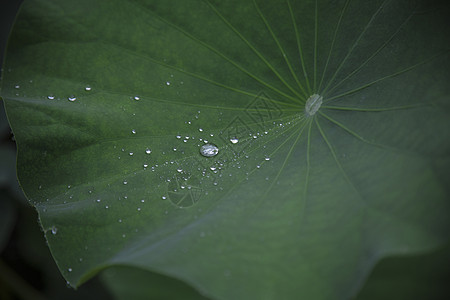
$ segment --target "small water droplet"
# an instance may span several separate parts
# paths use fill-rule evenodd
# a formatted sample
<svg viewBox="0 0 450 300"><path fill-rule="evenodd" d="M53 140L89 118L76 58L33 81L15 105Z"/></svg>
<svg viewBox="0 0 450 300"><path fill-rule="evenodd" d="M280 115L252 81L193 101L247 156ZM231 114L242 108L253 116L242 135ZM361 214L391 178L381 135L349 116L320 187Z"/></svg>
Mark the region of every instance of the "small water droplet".
<svg viewBox="0 0 450 300"><path fill-rule="evenodd" d="M68 100L71 102L73 102L77 100L78 99L74 96L70 96L69 98L68 96Z"/></svg>
<svg viewBox="0 0 450 300"><path fill-rule="evenodd" d="M162 200L166 200L168 198L166 196L162 196Z"/></svg>
<svg viewBox="0 0 450 300"><path fill-rule="evenodd" d="M146 154L150 154L152 152L151 149L148 148L145 150Z"/></svg>
<svg viewBox="0 0 450 300"><path fill-rule="evenodd" d="M180 173L184 172L183 171L183 169L179 168L176 170Z"/></svg>
<svg viewBox="0 0 450 300"><path fill-rule="evenodd" d="M52 100L56 99L55 98L55 96L51 95L47 96L47 99Z"/></svg>
<svg viewBox="0 0 450 300"><path fill-rule="evenodd" d="M201 132L203 132L203 129L201 128L197 129Z"/></svg>
<svg viewBox="0 0 450 300"><path fill-rule="evenodd" d="M143 167L146 168L148 167L148 164L144 164Z"/></svg>
<svg viewBox="0 0 450 300"><path fill-rule="evenodd" d="M19 89L20 87L20 85L15 85L15 89Z"/></svg>
<svg viewBox="0 0 450 300"><path fill-rule="evenodd" d="M238 138L234 137L232 138L230 138L230 142L233 144L235 144L239 142Z"/></svg>
<svg viewBox="0 0 450 300"><path fill-rule="evenodd" d="M167 86L170 86L171 83L168 81L166 83Z"/></svg>
<svg viewBox="0 0 450 300"><path fill-rule="evenodd" d="M135 154L132 152L130 152L129 155L132 156Z"/></svg>
<svg viewBox="0 0 450 300"><path fill-rule="evenodd" d="M211 171L215 171L217 168L213 166L211 167L210 168Z"/></svg>
<svg viewBox="0 0 450 300"><path fill-rule="evenodd" d="M140 97L138 96L134 96L133 99L137 101L141 100L140 99Z"/></svg>
<svg viewBox="0 0 450 300"><path fill-rule="evenodd" d="M127 181L123 181L123 183L125 186L128 182Z"/></svg>
<svg viewBox="0 0 450 300"><path fill-rule="evenodd" d="M176 137L177 139L181 139L181 135L177 135Z"/></svg>
<svg viewBox="0 0 450 300"><path fill-rule="evenodd" d="M201 145L200 151L201 155L205 156L206 157L212 157L218 154L219 150L217 146L213 144L206 144L202 146Z"/></svg>
<svg viewBox="0 0 450 300"><path fill-rule="evenodd" d="M54 225L51 229L51 233L54 235L56 235L58 231L58 230Z"/></svg>
<svg viewBox="0 0 450 300"><path fill-rule="evenodd" d="M265 159L267 161L271 160L270 159L270 157L266 156Z"/></svg>
<svg viewBox="0 0 450 300"><path fill-rule="evenodd" d="M136 134L136 130L134 129L130 132L132 132L132 134Z"/></svg>
<svg viewBox="0 0 450 300"><path fill-rule="evenodd" d="M85 91L91 91L91 89L92 89L89 85L85 87Z"/></svg>
<svg viewBox="0 0 450 300"><path fill-rule="evenodd" d="M68 272L72 272L72 268L68 268Z"/></svg>
<svg viewBox="0 0 450 300"><path fill-rule="evenodd" d="M96 202L100 203L101 201L101 199L97 199Z"/></svg>

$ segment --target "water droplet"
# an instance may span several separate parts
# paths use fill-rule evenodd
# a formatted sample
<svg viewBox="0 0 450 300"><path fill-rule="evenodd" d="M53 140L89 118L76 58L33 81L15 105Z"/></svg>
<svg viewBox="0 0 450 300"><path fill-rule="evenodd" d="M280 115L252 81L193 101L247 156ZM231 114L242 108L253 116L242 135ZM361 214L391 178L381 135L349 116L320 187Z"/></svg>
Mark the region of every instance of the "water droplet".
<svg viewBox="0 0 450 300"><path fill-rule="evenodd" d="M148 167L148 164L144 164L143 167L146 168Z"/></svg>
<svg viewBox="0 0 450 300"><path fill-rule="evenodd" d="M15 85L15 88L18 89L20 88L20 85Z"/></svg>
<svg viewBox="0 0 450 300"><path fill-rule="evenodd" d="M123 183L125 186L128 182L127 181L123 181Z"/></svg>
<svg viewBox="0 0 450 300"><path fill-rule="evenodd" d="M267 161L271 160L270 159L270 157L266 156L265 159Z"/></svg>
<svg viewBox="0 0 450 300"><path fill-rule="evenodd" d="M89 85L85 87L85 91L91 91L91 89L92 89Z"/></svg>
<svg viewBox="0 0 450 300"><path fill-rule="evenodd" d="M184 172L183 171L183 169L179 168L176 170L180 173Z"/></svg>
<svg viewBox="0 0 450 300"><path fill-rule="evenodd" d="M74 96L70 96L69 98L68 96L68 100L71 102L77 101L75 100L78 99Z"/></svg>
<svg viewBox="0 0 450 300"><path fill-rule="evenodd" d="M181 139L181 135L177 135L176 137L177 139Z"/></svg>
<svg viewBox="0 0 450 300"><path fill-rule="evenodd" d="M162 200L166 200L168 198L166 196L162 196Z"/></svg>
<svg viewBox="0 0 450 300"><path fill-rule="evenodd" d="M177 148L173 148L173 151L177 151Z"/></svg>
<svg viewBox="0 0 450 300"><path fill-rule="evenodd" d="M72 268L68 268L68 272L72 272Z"/></svg>
<svg viewBox="0 0 450 300"><path fill-rule="evenodd" d="M205 156L206 157L212 157L218 154L219 150L217 146L213 144L206 144L202 146L201 145L200 151L201 155Z"/></svg>
<svg viewBox="0 0 450 300"><path fill-rule="evenodd" d="M101 201L101 199L97 199L96 202L100 203Z"/></svg>
<svg viewBox="0 0 450 300"><path fill-rule="evenodd" d="M51 229L51 233L54 235L56 235L58 231L58 230L54 225Z"/></svg>
<svg viewBox="0 0 450 300"><path fill-rule="evenodd" d="M211 171L215 171L217 168L213 166L211 167L210 168Z"/></svg>
<svg viewBox="0 0 450 300"><path fill-rule="evenodd" d="M134 129L130 132L132 132L132 134L136 134L136 130Z"/></svg>
<svg viewBox="0 0 450 300"><path fill-rule="evenodd" d="M230 138L230 142L233 144L235 144L239 142L238 138L234 137L232 138Z"/></svg>
<svg viewBox="0 0 450 300"><path fill-rule="evenodd" d="M141 202L144 203L145 201L146 200L142 199Z"/></svg>
<svg viewBox="0 0 450 300"><path fill-rule="evenodd" d="M134 96L133 99L137 101L141 100L140 99L140 97L138 96Z"/></svg>
<svg viewBox="0 0 450 300"><path fill-rule="evenodd" d="M56 99L55 98L55 96L51 95L47 96L47 99L52 100Z"/></svg>
<svg viewBox="0 0 450 300"><path fill-rule="evenodd" d="M130 152L129 155L132 156L135 154L132 152Z"/></svg>
<svg viewBox="0 0 450 300"><path fill-rule="evenodd" d="M203 129L201 128L197 129L201 132L203 132Z"/></svg>
<svg viewBox="0 0 450 300"><path fill-rule="evenodd" d="M152 152L151 149L148 148L145 150L146 154L150 154Z"/></svg>
<svg viewBox="0 0 450 300"><path fill-rule="evenodd" d="M305 112L307 116L312 116L318 111L322 104L323 98L323 97L317 94L314 94L310 96L306 102L305 107Z"/></svg>
<svg viewBox="0 0 450 300"><path fill-rule="evenodd" d="M166 83L167 86L170 86L171 83L168 81Z"/></svg>

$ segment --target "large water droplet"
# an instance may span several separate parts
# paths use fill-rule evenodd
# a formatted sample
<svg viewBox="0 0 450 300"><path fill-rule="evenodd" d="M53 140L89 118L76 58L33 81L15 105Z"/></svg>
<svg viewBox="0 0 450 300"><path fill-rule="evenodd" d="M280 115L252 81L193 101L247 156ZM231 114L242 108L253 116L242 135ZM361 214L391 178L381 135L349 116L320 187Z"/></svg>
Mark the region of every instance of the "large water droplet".
<svg viewBox="0 0 450 300"><path fill-rule="evenodd" d="M202 146L201 145L200 151L201 155L205 156L206 157L212 157L218 154L219 150L217 146L213 144L206 144Z"/></svg>

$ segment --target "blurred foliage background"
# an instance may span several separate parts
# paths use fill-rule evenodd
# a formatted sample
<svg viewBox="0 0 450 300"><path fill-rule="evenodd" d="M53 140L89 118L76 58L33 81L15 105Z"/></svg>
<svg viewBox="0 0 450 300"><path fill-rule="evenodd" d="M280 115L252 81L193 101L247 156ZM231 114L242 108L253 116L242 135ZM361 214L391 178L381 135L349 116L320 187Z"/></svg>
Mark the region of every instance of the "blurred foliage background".
<svg viewBox="0 0 450 300"><path fill-rule="evenodd" d="M82 299L87 300L91 299L138 298L147 299L146 294L133 294L132 291L145 290L135 285L147 285L146 280L152 280L154 284L149 286L166 290L159 293L151 292L153 299L179 299L180 293L172 293L173 288L184 291L187 287L180 282L138 269L132 273L136 276L124 281L120 280L109 290L98 275L75 291L67 286L50 253L39 225L36 211L27 201L21 190L17 181L15 167L16 147L13 135L9 127L2 101L0 107L0 300L19 299ZM375 268L356 299L450 299L450 287L448 279L450 275L450 243L432 253L425 253L417 256L393 257L382 260ZM0 57L3 62L7 38L22 0L1 0L0 5ZM206 299L200 295L196 296L190 290L189 299ZM108 269L106 276L113 271Z"/></svg>

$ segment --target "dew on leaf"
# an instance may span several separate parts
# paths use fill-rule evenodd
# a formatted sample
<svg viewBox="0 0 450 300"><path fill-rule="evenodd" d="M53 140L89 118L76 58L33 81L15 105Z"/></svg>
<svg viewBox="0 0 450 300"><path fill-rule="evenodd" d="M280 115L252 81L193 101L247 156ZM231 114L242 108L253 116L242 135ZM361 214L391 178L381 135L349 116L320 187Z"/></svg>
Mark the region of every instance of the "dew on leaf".
<svg viewBox="0 0 450 300"><path fill-rule="evenodd" d="M70 96L69 98L68 96L68 100L71 102L73 102L77 100L78 99L74 96Z"/></svg>
<svg viewBox="0 0 450 300"><path fill-rule="evenodd" d="M152 152L151 149L147 148L145 151L146 154L150 154Z"/></svg>
<svg viewBox="0 0 450 300"><path fill-rule="evenodd" d="M200 151L201 155L207 157L212 157L218 154L219 150L217 146L213 144L206 144L202 146L201 145Z"/></svg>
<svg viewBox="0 0 450 300"><path fill-rule="evenodd" d="M56 235L58 231L58 230L54 225L51 229L51 233L54 235Z"/></svg>
<svg viewBox="0 0 450 300"><path fill-rule="evenodd" d="M48 94L47 99L52 100L56 99L55 98L55 96L51 95L49 95Z"/></svg>
<svg viewBox="0 0 450 300"><path fill-rule="evenodd" d="M89 85L85 87L85 91L91 91L91 89L92 89Z"/></svg>
<svg viewBox="0 0 450 300"><path fill-rule="evenodd" d="M230 142L233 144L235 144L239 142L238 138L234 137L232 138L230 138Z"/></svg>
<svg viewBox="0 0 450 300"><path fill-rule="evenodd" d="M138 96L134 96L133 99L137 101L141 100L140 99L140 97Z"/></svg>

